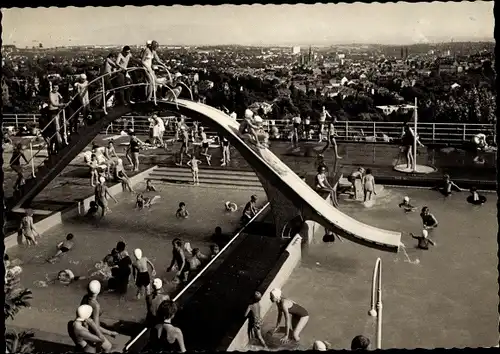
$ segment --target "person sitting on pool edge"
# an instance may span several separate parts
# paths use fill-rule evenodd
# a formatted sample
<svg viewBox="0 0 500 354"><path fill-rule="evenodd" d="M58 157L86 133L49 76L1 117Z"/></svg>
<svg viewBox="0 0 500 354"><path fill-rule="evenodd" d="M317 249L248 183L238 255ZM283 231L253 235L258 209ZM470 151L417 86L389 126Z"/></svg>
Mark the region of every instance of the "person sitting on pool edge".
<svg viewBox="0 0 500 354"><path fill-rule="evenodd" d="M407 195L403 198L403 202L399 204L399 208L404 208L405 213L414 212L416 209L416 207L411 204L410 203L410 199Z"/></svg>
<svg viewBox="0 0 500 354"><path fill-rule="evenodd" d="M418 240L418 246L416 246L420 249L427 250L429 249L429 243L434 246L436 245L435 242L428 238L428 231L424 229L423 231L422 229L422 235L420 236L416 236L412 233L410 233L411 237Z"/></svg>
<svg viewBox="0 0 500 354"><path fill-rule="evenodd" d="M57 246L57 250L58 250L55 255L48 259L47 262L51 263L55 263L59 257L70 251L73 248L74 244L73 240L74 236L72 233L69 233L64 241L61 241Z"/></svg>
<svg viewBox="0 0 500 354"><path fill-rule="evenodd" d="M471 204L477 205L481 205L485 203L487 199L486 198L485 196L479 194L476 187L472 187L470 190L471 195L467 197L467 202Z"/></svg>
<svg viewBox="0 0 500 354"><path fill-rule="evenodd" d="M280 289L275 288L271 291L270 296L271 302L276 304L278 311L278 315L276 325L274 329L270 332L273 334L278 331L283 314L285 317L285 335L280 339L281 343L285 344L289 342L289 335L292 330L293 339L297 342L300 340L300 334L306 325L309 319L309 314L307 310L293 301L283 297Z"/></svg>
<svg viewBox="0 0 500 354"><path fill-rule="evenodd" d="M245 206L241 219L241 223L244 225L248 223L257 213L258 209L256 205L258 199L256 195L252 195L250 200Z"/></svg>

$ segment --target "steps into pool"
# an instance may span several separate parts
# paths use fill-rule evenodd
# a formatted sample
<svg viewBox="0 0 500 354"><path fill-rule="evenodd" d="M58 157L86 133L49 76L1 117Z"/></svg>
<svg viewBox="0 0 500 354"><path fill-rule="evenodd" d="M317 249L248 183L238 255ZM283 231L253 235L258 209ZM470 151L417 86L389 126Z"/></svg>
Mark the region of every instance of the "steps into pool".
<svg viewBox="0 0 500 354"><path fill-rule="evenodd" d="M216 187L228 187L242 189L254 189L263 190L262 186L258 178L254 172L236 171L217 169L206 169L200 168L199 175L200 185L208 185ZM147 178L153 181L169 183L192 184L193 180L190 168L176 167L157 167L151 172Z"/></svg>

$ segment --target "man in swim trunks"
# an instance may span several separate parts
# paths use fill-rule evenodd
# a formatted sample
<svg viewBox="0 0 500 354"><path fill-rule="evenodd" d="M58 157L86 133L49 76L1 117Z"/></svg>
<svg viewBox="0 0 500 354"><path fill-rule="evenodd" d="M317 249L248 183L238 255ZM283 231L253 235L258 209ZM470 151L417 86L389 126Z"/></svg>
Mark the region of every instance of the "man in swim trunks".
<svg viewBox="0 0 500 354"><path fill-rule="evenodd" d="M182 167L182 163L184 154L187 154L189 147L189 133L185 124L182 124L180 128L181 130L181 137L182 141L181 146L179 153L180 159L178 164L177 165Z"/></svg>
<svg viewBox="0 0 500 354"><path fill-rule="evenodd" d="M261 330L262 324L262 316L260 302L262 295L257 290L254 295L253 301L248 307L245 314L245 317L248 318L249 322L250 335L258 340L262 346L266 349L268 348L266 343L263 338Z"/></svg>
<svg viewBox="0 0 500 354"><path fill-rule="evenodd" d="M174 271L178 272L175 274L180 281L184 273L189 271L188 263L185 255L182 242L179 238L175 238L172 242L173 247L172 254L172 260L170 265L167 269L167 272Z"/></svg>
<svg viewBox="0 0 500 354"><path fill-rule="evenodd" d="M58 258L63 255L70 251L73 248L74 244L73 240L74 236L72 233L69 233L64 241L61 241L57 246L57 250L56 254L47 260L50 263L55 263Z"/></svg>
<svg viewBox="0 0 500 354"><path fill-rule="evenodd" d="M108 196L114 200L117 204L117 200L110 194L108 189L105 184L106 180L102 175L99 179L99 183L96 185L95 190L95 201L98 206L102 209L101 220L105 215L106 213L110 211L108 204L107 198Z"/></svg>
<svg viewBox="0 0 500 354"><path fill-rule="evenodd" d="M309 314L307 310L293 301L283 297L280 289L275 288L271 291L270 296L271 302L276 304L278 312L278 316L275 328L271 333L273 334L278 331L283 314L285 318L285 335L280 339L281 343L285 344L289 342L289 335L292 330L293 339L297 342L300 340L300 334L309 320Z"/></svg>

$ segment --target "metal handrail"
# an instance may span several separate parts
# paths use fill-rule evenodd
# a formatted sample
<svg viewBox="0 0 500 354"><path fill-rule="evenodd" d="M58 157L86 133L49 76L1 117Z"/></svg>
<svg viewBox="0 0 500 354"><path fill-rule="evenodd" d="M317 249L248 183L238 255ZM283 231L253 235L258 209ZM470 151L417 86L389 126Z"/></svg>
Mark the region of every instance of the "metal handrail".
<svg viewBox="0 0 500 354"><path fill-rule="evenodd" d="M177 81L177 83L179 83L183 85L185 87L186 87L190 94L191 100L192 101L194 101L194 97L193 96L192 91L188 86L188 85L181 81Z"/></svg>
<svg viewBox="0 0 500 354"><path fill-rule="evenodd" d="M215 261L219 256L225 252L228 248L243 232L258 216L262 214L263 211L269 207L270 203L271 202L267 202L256 214L256 215L247 222L242 228L222 249L215 257L211 259L209 263L181 290L172 300L174 302L178 300L184 292L188 290L194 283ZM146 326L125 348L124 351L127 351L148 329Z"/></svg>

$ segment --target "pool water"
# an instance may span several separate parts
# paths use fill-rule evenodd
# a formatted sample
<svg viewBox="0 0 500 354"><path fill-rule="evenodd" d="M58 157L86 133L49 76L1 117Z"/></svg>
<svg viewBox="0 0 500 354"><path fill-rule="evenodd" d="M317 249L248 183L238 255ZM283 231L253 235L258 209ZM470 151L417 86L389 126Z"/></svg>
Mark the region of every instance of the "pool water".
<svg viewBox="0 0 500 354"><path fill-rule="evenodd" d="M65 316L67 321L71 319L85 292L89 279L80 280L67 287L57 283L44 287L38 287L33 283L56 277L59 270L70 269L77 275L88 275L96 271L95 264L104 258L120 240L126 241L128 253L132 256L134 248L141 248L144 256L149 258L156 267L157 276L163 279L167 289L173 274L165 272L171 261L172 248L171 241L177 237L190 242L193 248L198 247L205 254L209 254L210 237L213 233L216 226L220 226L224 232L232 233L238 225L242 209L253 193L259 197L259 205L266 201L264 192L219 189L212 187L175 186L159 184L155 186L160 191L144 194L150 197L157 195L162 196L150 209L140 210L134 209L136 195L124 193L118 196L118 205L110 200L111 213L97 226L81 220L70 220L46 232L36 248L25 249L16 246L8 251L10 259L19 258L23 263L22 284L33 289L32 310L23 310L16 318L14 325L31 327L30 323L37 320L36 313L59 314L60 319ZM131 282L126 298L120 299L116 294L100 294L99 299L103 312L103 318L114 320L137 321L143 319L146 313L145 300L135 300L136 288ZM75 247L56 264L48 264L44 260L54 254L56 245L69 232L75 234ZM185 202L190 215L188 219L176 219L175 214L180 201ZM239 211L232 213L226 213L224 203L229 200L239 205ZM61 319L53 330L65 332L65 323ZM136 191L145 191L145 184L138 184Z"/></svg>
<svg viewBox="0 0 500 354"><path fill-rule="evenodd" d="M351 340L358 334L369 336L375 349L375 320L367 315L370 308L371 282L376 258L380 257L382 261L383 331L383 349L398 348L475 347L492 346L498 343L498 279L496 195L491 193L485 194L489 201L483 206L473 206L466 202L467 192L457 193L445 199L439 192L427 190L387 188L378 195L374 207L368 208L355 202L341 202L341 209L359 221L378 227L403 232L402 241L405 245L409 260L402 251L397 254L387 253L358 245L345 240L325 243L319 238L304 252L301 265L296 268L283 290L284 295L304 306L309 312L311 317L301 336L301 348L310 350L315 340L325 340L331 343L334 349L349 349ZM421 206L428 206L439 222L439 227L429 236L438 244L426 251L415 248L417 241L409 237L409 232L421 233L421 221L419 214ZM416 212L406 214L398 206L405 195L410 197L411 204L419 207ZM274 327L277 313L274 307L267 315L264 322L264 332Z"/></svg>

